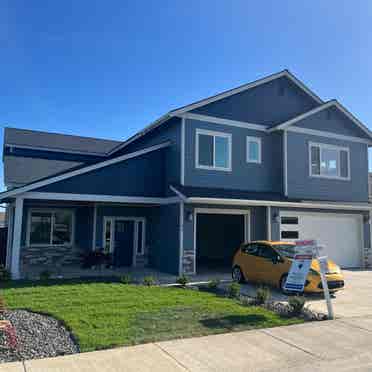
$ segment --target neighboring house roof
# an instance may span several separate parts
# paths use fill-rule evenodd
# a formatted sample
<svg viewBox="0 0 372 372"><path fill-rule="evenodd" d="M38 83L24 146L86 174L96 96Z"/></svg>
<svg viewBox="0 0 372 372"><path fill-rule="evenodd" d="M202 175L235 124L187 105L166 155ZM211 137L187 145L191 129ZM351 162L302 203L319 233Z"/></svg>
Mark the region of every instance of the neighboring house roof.
<svg viewBox="0 0 372 372"><path fill-rule="evenodd" d="M286 129L287 128L302 120L315 114L331 107L335 107L339 110L345 115L356 125L365 132L368 136L372 138L372 134L370 130L345 108L341 104L335 100L332 100L327 102L322 105L300 115L296 116L296 117L282 123L273 126L269 128L269 132Z"/></svg>
<svg viewBox="0 0 372 372"><path fill-rule="evenodd" d="M98 163L86 166L83 166L77 169L41 180L7 191L0 193L0 200L18 195L50 184L64 180L69 178L96 170L123 161L143 155L148 153L154 151L170 146L171 142L167 141L135 152L119 156L115 158L106 160Z"/></svg>
<svg viewBox="0 0 372 372"><path fill-rule="evenodd" d="M128 145L164 123L170 118L181 115L197 108L242 92L262 85L279 78L286 77L289 79L307 94L313 98L318 104L323 104L323 101L291 73L287 69L282 71L257 80L253 82L231 89L210 97L176 109L169 112L150 124L142 130L122 143L112 150L110 154L112 154Z"/></svg>
<svg viewBox="0 0 372 372"><path fill-rule="evenodd" d="M101 156L105 156L114 148L121 144L123 142L118 141L71 135L44 132L31 130L11 128L7 127L4 132L4 146L12 146L20 148L33 149L39 150L61 152Z"/></svg>
<svg viewBox="0 0 372 372"><path fill-rule="evenodd" d="M54 160L35 158L15 156L4 156L4 181L5 185L14 187L30 183L43 178L49 177L82 165L84 163L70 161L58 160Z"/></svg>

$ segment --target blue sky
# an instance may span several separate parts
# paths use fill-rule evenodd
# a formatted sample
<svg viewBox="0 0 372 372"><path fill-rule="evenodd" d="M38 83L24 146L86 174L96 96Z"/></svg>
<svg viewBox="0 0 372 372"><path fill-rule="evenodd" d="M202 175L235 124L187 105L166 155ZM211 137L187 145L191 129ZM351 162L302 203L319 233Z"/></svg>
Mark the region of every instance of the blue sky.
<svg viewBox="0 0 372 372"><path fill-rule="evenodd" d="M372 27L372 2L366 1L317 0L307 1L255 1L221 0L93 1L2 0L0 4L1 101L0 122L2 126L7 126L116 139L124 139L169 110L281 70L287 68L324 99L336 98L372 129Z"/></svg>

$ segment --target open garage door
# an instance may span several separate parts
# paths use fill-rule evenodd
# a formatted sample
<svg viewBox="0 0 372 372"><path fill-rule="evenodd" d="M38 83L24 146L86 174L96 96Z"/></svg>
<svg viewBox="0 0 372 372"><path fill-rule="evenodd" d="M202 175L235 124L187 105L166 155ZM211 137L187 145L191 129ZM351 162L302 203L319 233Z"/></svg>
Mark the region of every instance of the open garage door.
<svg viewBox="0 0 372 372"><path fill-rule="evenodd" d="M361 260L363 240L362 225L362 215L339 214L295 212L283 211L280 213L281 221L281 239L290 241L306 239L316 239L318 243L325 246L325 250L324 254L341 266L345 268L356 268L361 266Z"/></svg>
<svg viewBox="0 0 372 372"><path fill-rule="evenodd" d="M224 214L220 213L216 214L200 212L196 214L196 269L198 273L208 270L230 270L233 256L236 251L239 247L247 238L247 227L249 218L247 214Z"/></svg>

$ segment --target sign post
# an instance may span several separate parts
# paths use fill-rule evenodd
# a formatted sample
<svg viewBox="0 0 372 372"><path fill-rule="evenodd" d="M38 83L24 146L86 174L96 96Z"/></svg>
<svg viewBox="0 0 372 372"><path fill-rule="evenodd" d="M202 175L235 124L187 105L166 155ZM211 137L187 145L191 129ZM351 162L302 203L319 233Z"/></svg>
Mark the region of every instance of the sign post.
<svg viewBox="0 0 372 372"><path fill-rule="evenodd" d="M316 257L319 263L320 269L320 273L321 279L324 295L326 301L328 313L328 318L330 319L334 319L334 315L333 308L330 295L327 281L325 276L328 271L328 257L326 256L320 256L319 251L319 249L322 247L316 246Z"/></svg>

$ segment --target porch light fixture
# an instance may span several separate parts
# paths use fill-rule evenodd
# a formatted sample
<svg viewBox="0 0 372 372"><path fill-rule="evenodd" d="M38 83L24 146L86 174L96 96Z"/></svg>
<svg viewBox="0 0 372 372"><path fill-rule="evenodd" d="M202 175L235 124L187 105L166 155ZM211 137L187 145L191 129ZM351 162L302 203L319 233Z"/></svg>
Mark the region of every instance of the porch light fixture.
<svg viewBox="0 0 372 372"><path fill-rule="evenodd" d="M273 218L273 222L280 223L280 215L278 214L274 214Z"/></svg>
<svg viewBox="0 0 372 372"><path fill-rule="evenodd" d="M193 212L187 212L186 215L186 220L190 222L194 221L193 220Z"/></svg>

